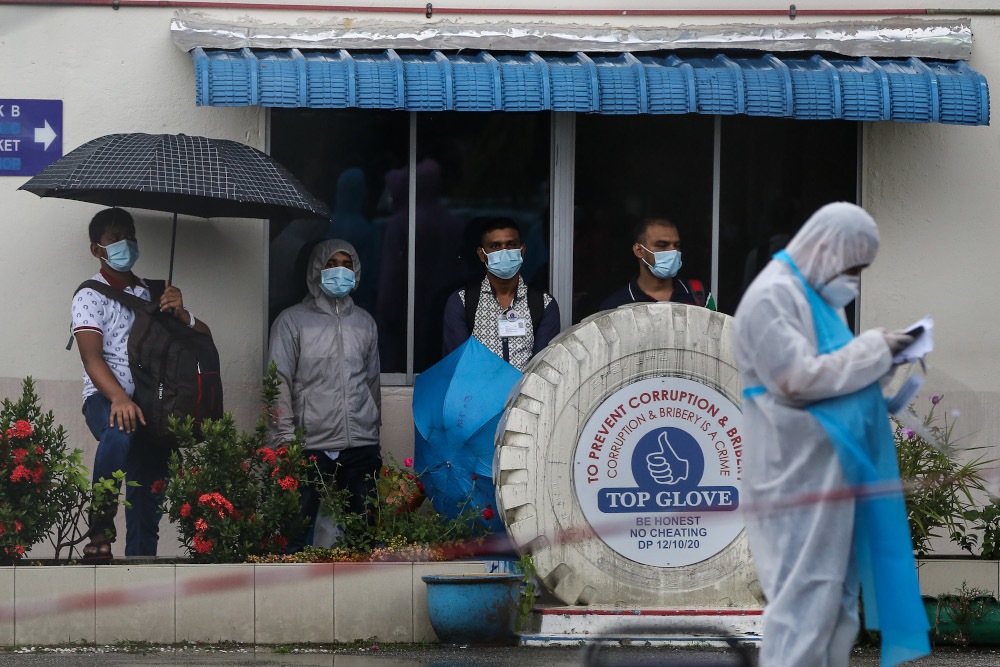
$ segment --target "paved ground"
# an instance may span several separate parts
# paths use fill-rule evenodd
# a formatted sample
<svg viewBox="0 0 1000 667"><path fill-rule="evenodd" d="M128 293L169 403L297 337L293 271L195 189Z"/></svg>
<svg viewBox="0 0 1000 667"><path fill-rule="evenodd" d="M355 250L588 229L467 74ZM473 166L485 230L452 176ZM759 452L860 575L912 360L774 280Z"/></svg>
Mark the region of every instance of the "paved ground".
<svg viewBox="0 0 1000 667"><path fill-rule="evenodd" d="M590 652L583 648L486 648L464 649L418 646L338 649L329 651L238 647L223 650L192 646L178 647L118 646L77 649L48 649L31 652L0 652L0 667L63 667L74 665L99 667L133 665L142 667L219 665L265 667L463 667L467 666L558 667L581 665L623 666L628 665L657 665L711 667L756 665L755 652L750 650L750 663L730 651L705 648L668 648L616 647ZM995 667L1000 664L1000 646L966 651L939 649L931 656L909 664L921 667ZM851 662L852 667L878 667L879 661L877 649L856 649Z"/></svg>

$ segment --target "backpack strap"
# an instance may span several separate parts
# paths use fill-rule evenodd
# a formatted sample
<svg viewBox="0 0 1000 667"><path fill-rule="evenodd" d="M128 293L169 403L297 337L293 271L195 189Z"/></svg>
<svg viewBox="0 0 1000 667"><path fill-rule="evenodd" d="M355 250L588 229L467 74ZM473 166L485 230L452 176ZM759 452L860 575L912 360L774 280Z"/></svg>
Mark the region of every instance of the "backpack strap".
<svg viewBox="0 0 1000 667"><path fill-rule="evenodd" d="M688 284L692 292L696 305L705 307L706 302L706 293L702 284L699 280L693 279L688 279Z"/></svg>
<svg viewBox="0 0 1000 667"><path fill-rule="evenodd" d="M469 336L472 336L475 324L475 317L479 302L481 290L481 279L476 280L470 280L466 286L465 291L465 318Z"/></svg>
<svg viewBox="0 0 1000 667"><path fill-rule="evenodd" d="M80 284L74 292L74 296L81 290L89 288L134 310L142 310L149 307L152 303L133 295L96 280L90 279ZM164 289L165 281L148 281L147 285L153 295L154 285L158 283L159 292L157 296L157 302ZM65 350L71 350L75 338L72 333Z"/></svg>
<svg viewBox="0 0 1000 667"><path fill-rule="evenodd" d="M151 301L147 301L139 297L125 292L95 280L86 280L79 286L74 294L85 288L89 288L134 310L140 310L147 308L151 305ZM162 281L153 281L158 282L162 283Z"/></svg>
<svg viewBox="0 0 1000 667"><path fill-rule="evenodd" d="M532 320L533 333L537 335L540 325L544 315L544 292L529 286L527 290L527 302L530 316Z"/></svg>

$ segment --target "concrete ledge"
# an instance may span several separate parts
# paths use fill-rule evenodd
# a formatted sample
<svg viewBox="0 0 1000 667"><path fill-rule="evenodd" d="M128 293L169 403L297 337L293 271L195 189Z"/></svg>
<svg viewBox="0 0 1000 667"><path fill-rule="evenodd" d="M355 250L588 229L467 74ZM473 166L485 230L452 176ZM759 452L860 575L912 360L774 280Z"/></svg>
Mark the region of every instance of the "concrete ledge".
<svg viewBox="0 0 1000 667"><path fill-rule="evenodd" d="M170 643L187 641L277 644L332 643L368 639L384 642L437 641L427 616L425 575L487 571L486 560L425 563L251 564L217 565L183 564L136 564L89 566L34 566L0 567L0 646L135 641Z"/></svg>
<svg viewBox="0 0 1000 667"><path fill-rule="evenodd" d="M489 571L487 560L421 563L265 564L212 565L151 563L92 566L34 566L0 567L0 646L61 644L74 642L111 643L128 640L167 643L189 641L276 644L333 643L369 639L385 642L437 642L427 615L425 575ZM540 623L521 635L526 644L574 643L584 638L617 641L642 623L641 638L663 644L715 639L691 626L702 625L706 618L670 618L670 632L663 633L664 618L640 618L626 614L576 607L571 613L550 609L543 628ZM922 594L935 596L955 591L962 583L1000 593L1000 562L968 559L925 559L917 562ZM758 634L756 614L746 613L730 619L714 615L713 623L749 642Z"/></svg>
<svg viewBox="0 0 1000 667"><path fill-rule="evenodd" d="M965 582L968 586L987 590L996 595L1000 595L1000 561L994 560L960 559L922 559L917 561L920 590L923 595L937 596L953 593Z"/></svg>
<svg viewBox="0 0 1000 667"><path fill-rule="evenodd" d="M331 564L279 564L259 565L255 566L254 605L254 616L255 642L265 644L300 643L325 643L335 636L334 597L334 585L335 565ZM296 576L291 582L283 580L289 567Z"/></svg>
<svg viewBox="0 0 1000 667"><path fill-rule="evenodd" d="M14 568L14 596L8 602L14 609L14 644L39 644L79 642L92 643L96 641L96 625L95 566L79 566L75 567L40 567Z"/></svg>

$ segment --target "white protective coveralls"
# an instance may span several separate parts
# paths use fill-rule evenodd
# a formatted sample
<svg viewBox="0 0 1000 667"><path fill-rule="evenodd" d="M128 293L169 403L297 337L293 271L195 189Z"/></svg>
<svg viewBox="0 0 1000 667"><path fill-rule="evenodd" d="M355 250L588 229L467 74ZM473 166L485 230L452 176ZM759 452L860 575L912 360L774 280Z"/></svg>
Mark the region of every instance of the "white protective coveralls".
<svg viewBox="0 0 1000 667"><path fill-rule="evenodd" d="M880 330L868 330L831 354L818 355L812 312L800 280L786 263L773 259L747 289L735 314L735 350L744 388L763 386L767 391L743 402L748 446L743 503L752 508L746 517L747 532L762 588L767 598L760 663L763 667L846 666L858 631L858 580L853 543L854 497L823 497L826 493L848 487L837 454L824 428L803 406L822 399L849 394L874 383L892 369L890 349ZM819 208L789 243L787 250L805 279L814 288L850 268L871 263L876 256L879 240L876 224L864 210L852 204L838 203Z"/></svg>

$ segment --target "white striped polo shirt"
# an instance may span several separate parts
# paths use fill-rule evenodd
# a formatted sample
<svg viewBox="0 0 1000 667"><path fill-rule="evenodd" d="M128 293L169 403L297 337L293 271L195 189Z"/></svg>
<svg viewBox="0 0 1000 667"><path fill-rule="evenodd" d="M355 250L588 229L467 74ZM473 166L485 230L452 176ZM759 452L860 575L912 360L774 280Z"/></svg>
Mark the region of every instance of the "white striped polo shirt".
<svg viewBox="0 0 1000 667"><path fill-rule="evenodd" d="M74 335L81 331L93 331L103 335L103 357L109 368L130 397L134 391L134 383L129 366L127 350L128 338L134 322L134 312L115 300L107 297L89 288L83 288L72 299L72 331ZM142 278L134 288L123 285L100 272L91 278L149 301L150 293ZM84 369L83 378L84 383L83 396L84 400L98 391Z"/></svg>

